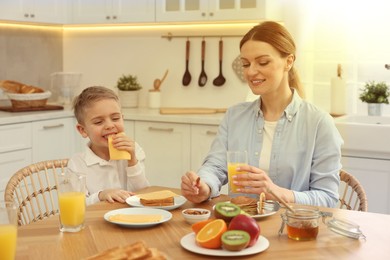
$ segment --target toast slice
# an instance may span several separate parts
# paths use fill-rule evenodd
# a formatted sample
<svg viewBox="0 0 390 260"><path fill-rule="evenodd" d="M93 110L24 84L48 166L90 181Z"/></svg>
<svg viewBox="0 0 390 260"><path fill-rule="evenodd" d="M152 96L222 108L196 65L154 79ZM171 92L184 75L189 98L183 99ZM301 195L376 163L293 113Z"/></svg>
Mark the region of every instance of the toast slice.
<svg viewBox="0 0 390 260"><path fill-rule="evenodd" d="M163 191L159 191L142 194L137 195L140 199L140 203L145 206L170 206L174 205L174 197L179 195L169 190L161 190Z"/></svg>

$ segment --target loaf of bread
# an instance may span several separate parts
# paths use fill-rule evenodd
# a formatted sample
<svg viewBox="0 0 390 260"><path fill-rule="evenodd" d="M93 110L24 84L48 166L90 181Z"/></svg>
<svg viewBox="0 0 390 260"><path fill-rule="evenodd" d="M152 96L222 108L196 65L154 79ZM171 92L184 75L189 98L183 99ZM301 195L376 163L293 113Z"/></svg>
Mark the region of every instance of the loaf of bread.
<svg viewBox="0 0 390 260"><path fill-rule="evenodd" d="M165 255L155 248L148 248L144 241L139 241L132 244L125 246L121 246L108 249L93 256L84 259L87 260L126 260L133 260L137 259L150 260L163 260L167 259Z"/></svg>
<svg viewBox="0 0 390 260"><path fill-rule="evenodd" d="M167 190L161 190L163 191L159 191L143 194L136 195L140 198L140 203L145 206L170 206L174 205L174 197L179 195L171 191Z"/></svg>
<svg viewBox="0 0 390 260"><path fill-rule="evenodd" d="M8 80L3 80L1 81L0 82L0 88L3 89L4 92L13 93L24 94L41 93L45 91L41 88L29 85L24 84L16 81Z"/></svg>
<svg viewBox="0 0 390 260"><path fill-rule="evenodd" d="M115 148L112 144L112 136L111 134L108 138L108 144L110 159L113 160L131 160L131 154L128 152L123 150L119 150ZM117 135L124 135L123 131L122 133L118 133Z"/></svg>

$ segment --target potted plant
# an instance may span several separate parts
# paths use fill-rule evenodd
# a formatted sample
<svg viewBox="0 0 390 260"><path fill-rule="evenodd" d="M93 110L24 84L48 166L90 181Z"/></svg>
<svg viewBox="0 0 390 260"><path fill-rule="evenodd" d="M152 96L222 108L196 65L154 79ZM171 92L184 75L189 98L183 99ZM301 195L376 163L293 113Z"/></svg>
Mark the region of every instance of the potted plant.
<svg viewBox="0 0 390 260"><path fill-rule="evenodd" d="M136 107L138 106L138 102L139 90L143 88L142 87L139 83L136 76L132 75L128 74L130 75L123 75L118 79L116 87L118 88L118 94L122 107Z"/></svg>
<svg viewBox="0 0 390 260"><path fill-rule="evenodd" d="M368 105L368 115L381 115L382 111L382 104L389 104L389 102L388 98L390 94L389 89L386 83L385 82L381 82L377 83L374 81L371 81L367 82L362 90L362 92L359 97L362 102L366 102Z"/></svg>

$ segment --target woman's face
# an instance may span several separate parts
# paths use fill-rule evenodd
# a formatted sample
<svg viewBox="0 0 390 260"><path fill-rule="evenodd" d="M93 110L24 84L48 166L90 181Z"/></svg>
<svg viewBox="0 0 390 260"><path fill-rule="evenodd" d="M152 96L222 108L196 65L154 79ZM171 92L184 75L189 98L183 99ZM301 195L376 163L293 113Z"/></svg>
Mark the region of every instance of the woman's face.
<svg viewBox="0 0 390 260"><path fill-rule="evenodd" d="M116 100L110 99L104 99L96 102L90 106L84 109L84 120L83 124L78 124L77 127L79 131L84 138L87 137L91 140L91 148L96 154L98 150L103 150L108 149L108 136L112 134L116 134L124 131L124 124L120 106Z"/></svg>
<svg viewBox="0 0 390 260"><path fill-rule="evenodd" d="M265 42L250 40L242 45L241 50L241 57L244 75L252 92L256 95L265 95L273 93L278 93L278 91L282 91L282 88L288 87L288 72L291 67L293 60L292 55L285 58L281 57L280 53L272 46Z"/></svg>

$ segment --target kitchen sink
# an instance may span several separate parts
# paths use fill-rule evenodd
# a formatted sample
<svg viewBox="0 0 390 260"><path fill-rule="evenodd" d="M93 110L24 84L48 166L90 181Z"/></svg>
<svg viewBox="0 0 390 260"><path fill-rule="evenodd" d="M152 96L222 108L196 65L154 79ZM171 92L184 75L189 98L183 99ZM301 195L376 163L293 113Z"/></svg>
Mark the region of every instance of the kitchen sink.
<svg viewBox="0 0 390 260"><path fill-rule="evenodd" d="M335 119L336 126L344 140L344 144L342 150L343 155L357 157L384 159L390 160L390 116L376 116L354 115L347 115Z"/></svg>

